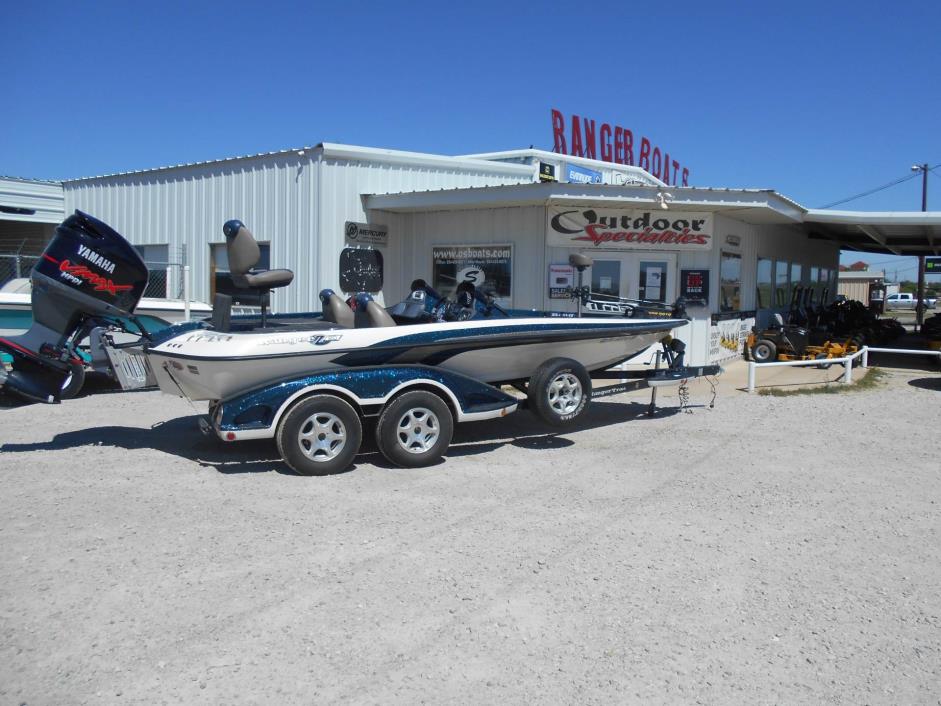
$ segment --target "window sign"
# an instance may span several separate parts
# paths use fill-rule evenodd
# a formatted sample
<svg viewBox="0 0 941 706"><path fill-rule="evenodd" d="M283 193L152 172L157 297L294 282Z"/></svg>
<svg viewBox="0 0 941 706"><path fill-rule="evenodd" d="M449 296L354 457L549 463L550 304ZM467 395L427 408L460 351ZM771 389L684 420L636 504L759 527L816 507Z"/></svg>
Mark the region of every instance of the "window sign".
<svg viewBox="0 0 941 706"><path fill-rule="evenodd" d="M433 286L442 296L453 297L458 284L465 281L473 284L477 287L485 286L494 289L498 299L510 299L512 278L512 246L508 244L474 245L436 246L432 247L433 261Z"/></svg>
<svg viewBox="0 0 941 706"><path fill-rule="evenodd" d="M566 264L549 264L549 278L548 283L550 299L566 299L570 298L570 288L575 287L575 269L572 265Z"/></svg>
<svg viewBox="0 0 941 706"><path fill-rule="evenodd" d="M691 303L700 303L703 305L707 305L709 294L709 278L710 272L706 269L699 269L695 270L687 269L681 270L681 296L685 298Z"/></svg>

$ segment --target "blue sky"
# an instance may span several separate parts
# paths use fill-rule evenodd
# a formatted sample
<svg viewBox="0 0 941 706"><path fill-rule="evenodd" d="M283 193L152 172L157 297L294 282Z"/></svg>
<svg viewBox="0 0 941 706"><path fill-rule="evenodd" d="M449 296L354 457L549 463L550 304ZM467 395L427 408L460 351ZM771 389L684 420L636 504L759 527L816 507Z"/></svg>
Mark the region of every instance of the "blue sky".
<svg viewBox="0 0 941 706"><path fill-rule="evenodd" d="M941 2L789 2L767 7L758 3L427 3L72 2L15 3L6 8L0 30L0 69L4 100L0 115L0 175L61 179L247 154L329 141L450 154L528 147L552 148L551 108L621 125L660 144L691 170L691 185L773 188L806 206L818 207L906 176L912 163L941 164L938 31L941 27ZM922 183L916 178L840 208L867 210L919 210ZM929 209L941 210L941 174L929 176ZM901 276L913 276L910 260L897 266ZM891 261L888 256L869 256L876 263Z"/></svg>

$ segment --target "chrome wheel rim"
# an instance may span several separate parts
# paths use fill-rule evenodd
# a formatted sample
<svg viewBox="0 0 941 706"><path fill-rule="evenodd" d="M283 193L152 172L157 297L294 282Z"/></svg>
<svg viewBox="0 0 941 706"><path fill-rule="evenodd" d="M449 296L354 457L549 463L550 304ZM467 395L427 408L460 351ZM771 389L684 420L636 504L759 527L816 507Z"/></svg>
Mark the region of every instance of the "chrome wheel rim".
<svg viewBox="0 0 941 706"><path fill-rule="evenodd" d="M319 412L311 415L303 422L298 433L297 443L302 452L306 457L315 462L327 462L337 457L344 449L347 437L347 430L341 419L333 414L325 412Z"/></svg>
<svg viewBox="0 0 941 706"><path fill-rule="evenodd" d="M582 399L582 386L578 378L570 372L560 374L553 378L548 387L548 402L553 411L560 415L569 414L577 409Z"/></svg>
<svg viewBox="0 0 941 706"><path fill-rule="evenodd" d="M434 412L427 408L417 407L407 410L400 418L396 426L396 439L400 447L409 453L418 454L429 451L438 441L441 432L439 419Z"/></svg>

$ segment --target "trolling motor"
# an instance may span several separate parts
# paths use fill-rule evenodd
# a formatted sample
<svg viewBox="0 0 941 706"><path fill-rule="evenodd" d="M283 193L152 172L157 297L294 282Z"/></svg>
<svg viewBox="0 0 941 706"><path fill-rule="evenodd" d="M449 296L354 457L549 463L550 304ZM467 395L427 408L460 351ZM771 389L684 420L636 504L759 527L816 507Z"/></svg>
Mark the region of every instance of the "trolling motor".
<svg viewBox="0 0 941 706"><path fill-rule="evenodd" d="M0 337L0 349L13 357L12 371L0 371L0 387L32 401L53 403L59 401L61 387L72 370L82 364L75 352L76 345L95 327L103 323L97 319L128 318L145 331L133 314L147 284L148 272L140 256L126 240L106 224L78 210L56 227L54 236L31 272L33 325L23 335Z"/></svg>

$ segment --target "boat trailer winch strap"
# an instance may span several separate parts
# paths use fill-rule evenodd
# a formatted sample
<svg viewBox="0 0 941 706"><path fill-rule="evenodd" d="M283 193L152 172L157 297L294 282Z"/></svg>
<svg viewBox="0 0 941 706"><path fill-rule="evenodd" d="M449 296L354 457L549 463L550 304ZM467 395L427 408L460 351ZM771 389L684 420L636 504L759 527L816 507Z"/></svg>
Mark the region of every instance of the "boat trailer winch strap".
<svg viewBox="0 0 941 706"><path fill-rule="evenodd" d="M170 378L178 388L183 398L187 400L190 405L196 413L199 419L204 415L196 408L192 401L182 388L180 384L174 376L170 368L169 361L165 361L163 364L164 369Z"/></svg>

